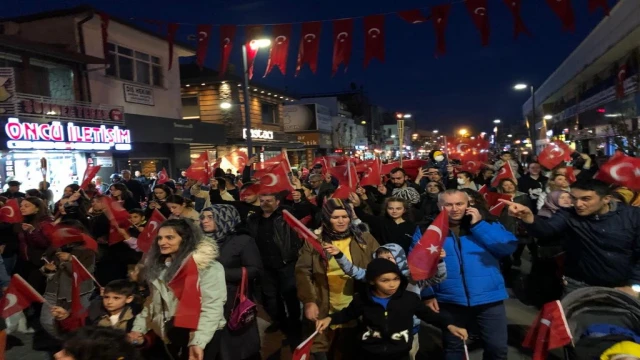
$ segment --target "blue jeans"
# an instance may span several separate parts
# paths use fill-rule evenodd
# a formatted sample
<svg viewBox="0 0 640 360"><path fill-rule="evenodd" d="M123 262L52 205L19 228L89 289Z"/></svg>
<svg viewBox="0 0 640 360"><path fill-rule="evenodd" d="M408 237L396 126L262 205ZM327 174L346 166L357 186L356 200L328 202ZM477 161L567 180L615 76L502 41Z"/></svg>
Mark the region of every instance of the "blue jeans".
<svg viewBox="0 0 640 360"><path fill-rule="evenodd" d="M454 325L468 329L478 329L479 333L484 345L483 360L506 360L508 353L508 343L507 320L505 304L502 301L498 302L470 307L450 304L440 304L440 310L442 314L454 320ZM443 342L445 356L445 360L463 360L465 357L463 343L460 339L452 335L448 330L444 330L442 338Z"/></svg>

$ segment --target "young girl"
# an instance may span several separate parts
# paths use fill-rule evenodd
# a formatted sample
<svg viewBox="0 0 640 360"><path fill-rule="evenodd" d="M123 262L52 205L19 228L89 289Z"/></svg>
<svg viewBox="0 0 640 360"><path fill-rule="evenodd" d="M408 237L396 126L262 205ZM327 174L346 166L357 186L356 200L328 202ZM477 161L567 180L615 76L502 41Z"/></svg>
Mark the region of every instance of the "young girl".
<svg viewBox="0 0 640 360"><path fill-rule="evenodd" d="M367 280L370 286L369 291L355 296L348 307L316 322L316 329L320 332L324 331L330 324L343 324L361 317L365 330L359 338L361 347L360 359L375 360L404 360L409 359L409 353L413 339L411 332L413 325L413 314L425 321L449 331L456 336L464 340L468 337L466 330L452 325L452 320L435 313L424 304L416 294L405 290L407 281L396 264L386 259L379 258L371 261L367 267Z"/></svg>
<svg viewBox="0 0 640 360"><path fill-rule="evenodd" d="M177 195L170 195L166 201L167 205L171 211L171 215L168 219L187 219L195 223L199 223L200 219L199 213L194 209L192 201L181 196Z"/></svg>

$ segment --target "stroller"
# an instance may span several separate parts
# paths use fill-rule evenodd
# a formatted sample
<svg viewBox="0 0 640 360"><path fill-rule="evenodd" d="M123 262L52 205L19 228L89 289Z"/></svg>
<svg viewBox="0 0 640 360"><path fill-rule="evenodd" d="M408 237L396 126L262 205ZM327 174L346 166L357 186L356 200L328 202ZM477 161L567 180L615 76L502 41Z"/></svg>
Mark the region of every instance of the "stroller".
<svg viewBox="0 0 640 360"><path fill-rule="evenodd" d="M640 301L627 294L611 288L595 287L574 290L561 300L562 305L575 345L565 347L565 359L570 360L578 359L583 360L599 359L602 353L617 343L624 341L638 342L632 335L619 333L621 329L640 336ZM605 328L617 327L616 335L606 334L597 331L590 331L590 327L596 324L606 324Z"/></svg>

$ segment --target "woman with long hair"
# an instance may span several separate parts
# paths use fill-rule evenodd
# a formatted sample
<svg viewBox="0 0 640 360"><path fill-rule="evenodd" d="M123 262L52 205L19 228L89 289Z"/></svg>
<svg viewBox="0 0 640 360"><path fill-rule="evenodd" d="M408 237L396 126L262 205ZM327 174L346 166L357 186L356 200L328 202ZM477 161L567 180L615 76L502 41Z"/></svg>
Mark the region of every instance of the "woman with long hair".
<svg viewBox="0 0 640 360"><path fill-rule="evenodd" d="M58 201L56 210L55 221L56 224L64 220L76 220L82 223L84 227L89 227L89 219L88 211L90 204L88 198L82 189L77 190L79 191L74 192L68 197L64 197Z"/></svg>
<svg viewBox="0 0 640 360"><path fill-rule="evenodd" d="M140 208L140 204L133 198L133 194L131 192L126 186L125 184L121 183L115 183L110 186L110 192L112 199L117 201L121 203L124 208L128 211L133 209Z"/></svg>
<svg viewBox="0 0 640 360"><path fill-rule="evenodd" d="M194 205L191 200L186 198L179 195L172 195L167 198L166 203L169 208L171 212L169 219L185 219L198 223L200 220L200 214L194 209Z"/></svg>
<svg viewBox="0 0 640 360"><path fill-rule="evenodd" d="M147 219L150 218L154 209L158 209L162 214L166 219L171 215L171 211L166 203L168 197L172 195L173 193L172 189L168 186L164 184L160 184L155 186L154 186L151 197L148 204L145 214Z"/></svg>
<svg viewBox="0 0 640 360"><path fill-rule="evenodd" d="M19 267L19 274L32 286L40 293L44 292L45 284L45 277L39 270L44 264L42 257L45 252L50 245L50 240L45 234L42 227L53 221L45 202L41 199L36 197L25 197L20 203L20 211L23 217L23 222L20 226L18 232L20 255L18 263Z"/></svg>
<svg viewBox="0 0 640 360"><path fill-rule="evenodd" d="M253 284L263 270L260 253L254 239L250 237L248 233L236 227L242 222L237 209L231 205L216 204L202 210L200 220L200 225L207 239L216 243L220 250L219 262L223 265L225 273L227 293L227 300L225 304L225 317L228 321L235 304L236 296L243 280L243 270L245 271L247 282L246 294L252 299ZM220 360L228 360L259 359L260 347L260 339L257 321L253 322L239 329L232 330L227 326L222 332Z"/></svg>
<svg viewBox="0 0 640 360"><path fill-rule="evenodd" d="M174 219L164 222L159 228L157 237L146 256L145 263L145 277L150 288L150 295L141 313L137 316L128 338L139 345L144 343L144 335L151 329L159 339L154 343L155 349L153 359L215 359L219 353L221 332L225 325L224 306L227 297L224 268L216 259L219 254L218 245L205 239L201 230L185 219ZM173 281L175 285L185 291L198 291L187 287L186 278L195 275L191 272L184 276L175 277L184 266L183 272L195 268L197 272L200 300L199 320L195 329L175 327L176 311L184 300L188 300L183 292L183 298L178 298L169 284Z"/></svg>
<svg viewBox="0 0 640 360"><path fill-rule="evenodd" d="M304 304L304 316L309 321L314 322L347 307L353 298L357 284L342 271L336 260L325 252L320 253L305 240L296 265L295 274L299 300ZM350 203L339 199L331 198L325 200L322 210L322 225L319 235L319 240L324 243L329 243L339 248L343 254L356 266L365 268L371 260L375 251L379 246L373 236L361 228ZM317 360L323 360L329 357L335 359L351 359L356 357L353 339L356 335L355 324L349 324L338 327L333 327L316 336L313 343L312 352Z"/></svg>

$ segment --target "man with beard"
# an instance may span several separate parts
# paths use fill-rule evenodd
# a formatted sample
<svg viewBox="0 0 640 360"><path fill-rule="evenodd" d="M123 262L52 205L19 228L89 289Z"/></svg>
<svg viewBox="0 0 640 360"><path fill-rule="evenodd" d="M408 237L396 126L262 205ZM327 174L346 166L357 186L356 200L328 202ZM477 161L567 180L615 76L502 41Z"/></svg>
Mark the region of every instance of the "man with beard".
<svg viewBox="0 0 640 360"><path fill-rule="evenodd" d="M403 199L415 206L420 203L420 186L406 180L406 173L404 169L400 168L393 168L390 173L390 180L385 187L379 187L379 192L388 197L391 196Z"/></svg>

